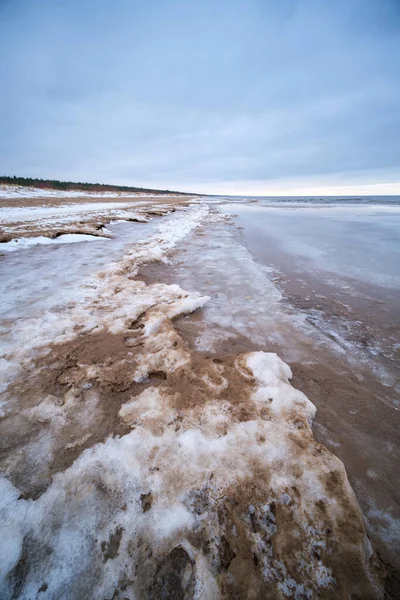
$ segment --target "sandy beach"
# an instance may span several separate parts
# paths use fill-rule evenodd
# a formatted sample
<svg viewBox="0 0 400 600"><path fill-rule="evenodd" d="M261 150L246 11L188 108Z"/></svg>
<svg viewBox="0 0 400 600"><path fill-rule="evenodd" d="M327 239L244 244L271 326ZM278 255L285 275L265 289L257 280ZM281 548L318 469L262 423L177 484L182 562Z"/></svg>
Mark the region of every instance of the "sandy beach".
<svg viewBox="0 0 400 600"><path fill-rule="evenodd" d="M1 228L0 269L2 284L0 373L1 377L1 598L249 598L379 599L399 597L400 499L396 477L399 463L399 271L392 248L398 246L399 205L359 207L274 207L246 200L170 196L160 197L19 197L10 193L0 201ZM351 261L344 243L348 226L360 234Z"/></svg>

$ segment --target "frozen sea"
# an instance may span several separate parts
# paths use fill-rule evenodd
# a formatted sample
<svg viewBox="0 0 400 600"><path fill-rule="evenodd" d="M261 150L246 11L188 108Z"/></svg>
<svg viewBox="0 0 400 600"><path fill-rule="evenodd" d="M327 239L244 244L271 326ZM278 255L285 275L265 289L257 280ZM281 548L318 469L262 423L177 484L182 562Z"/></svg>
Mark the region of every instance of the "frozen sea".
<svg viewBox="0 0 400 600"><path fill-rule="evenodd" d="M256 203L238 202L223 205L223 210L238 214L238 221L246 230L251 228L258 238L264 237L266 247L272 245L287 256L296 260L304 270L315 270L338 277L350 277L357 281L398 289L400 284L400 196L377 202L367 198L363 203L360 198L357 203L350 200L338 202L313 203L306 201L274 203L265 199Z"/></svg>

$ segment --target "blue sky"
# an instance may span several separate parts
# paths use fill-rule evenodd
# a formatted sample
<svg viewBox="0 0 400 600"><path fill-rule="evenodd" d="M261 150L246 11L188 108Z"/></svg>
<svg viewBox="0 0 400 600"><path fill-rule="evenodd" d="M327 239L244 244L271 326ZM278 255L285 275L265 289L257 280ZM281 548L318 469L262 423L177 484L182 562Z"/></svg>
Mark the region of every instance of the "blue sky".
<svg viewBox="0 0 400 600"><path fill-rule="evenodd" d="M400 0L149 0L141 2L125 0L0 0L0 173L116 183L203 192L230 193L400 193Z"/></svg>

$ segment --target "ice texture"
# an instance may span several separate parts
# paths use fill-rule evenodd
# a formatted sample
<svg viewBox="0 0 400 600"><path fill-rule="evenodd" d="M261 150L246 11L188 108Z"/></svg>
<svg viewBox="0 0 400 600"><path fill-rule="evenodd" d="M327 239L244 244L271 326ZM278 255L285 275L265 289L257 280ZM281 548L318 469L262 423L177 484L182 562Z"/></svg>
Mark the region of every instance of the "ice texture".
<svg viewBox="0 0 400 600"><path fill-rule="evenodd" d="M128 320L133 321L144 311L155 305L161 305L163 311L173 317L186 312L190 312L203 305L209 297L202 298L196 293L186 293L177 285L156 284L152 286L147 286L139 280L135 279L140 265L151 261L164 259L165 254L169 251L202 222L208 213L208 208L203 205L188 208L186 212L177 213L172 219L158 225L156 232L153 236L140 242L128 249L122 260L110 264L102 271L68 291L66 304L61 303L54 306L45 303L45 310L17 319L3 336L0 342L0 371L3 389L15 377L20 365L29 362L40 347L46 348L47 344L65 341L75 336L77 332L106 330L115 333L123 331Z"/></svg>
<svg viewBox="0 0 400 600"><path fill-rule="evenodd" d="M59 206L42 206L26 207L0 206L0 216L2 221L6 221L10 223L14 223L30 221L39 221L43 219L52 219L56 221L61 218L71 218L75 220L78 214L85 213L99 214L103 211L115 211L119 209L132 208L132 203L124 202L119 203L111 202L103 202L101 203L95 203L63 204Z"/></svg>
<svg viewBox="0 0 400 600"><path fill-rule="evenodd" d="M361 513L341 462L313 438L311 427L316 407L290 384L291 370L275 353L249 352L218 357L192 350L179 334L173 319L207 305L210 297L159 281L148 285L140 279L140 269L150 261L167 261L178 244L209 219L209 207L200 203L163 220L149 237L125 247L122 256L68 290L68 302L39 301L35 312L4 320L0 361L4 386L0 435L2 439L0 494L0 597L5 599L102 598L184 598L191 599L266 598L381 598L381 591Z"/></svg>
<svg viewBox="0 0 400 600"><path fill-rule="evenodd" d="M314 441L307 421L309 408L307 399L293 389L292 400L285 400L285 412L264 412L257 397L262 384L288 386L289 369L276 355L260 352L239 357L243 380L255 379L254 397L247 397L243 388L241 400L255 409L252 419L240 422L230 416L234 401L221 403L212 388L204 405L196 405L179 414L175 394L167 386L150 387L121 406L119 417L131 431L120 437L112 437L85 450L67 470L56 474L47 490L36 500L19 498L19 492L6 480L1 480L2 493L1 522L5 533L0 537L6 546L2 555L2 597L10 599L18 584L18 598L91 597L110 598L122 592L124 598L158 598L162 588L169 598L187 592L189 598L229 598L234 591L262 598L268 589L270 597L349 598L354 585L347 577L343 557L348 555L362 573L357 584L370 597L379 597L379 590L369 569L370 548L363 529L362 518L341 462ZM17 566L24 556L30 558L21 583ZM280 396L275 392L272 405Z"/></svg>

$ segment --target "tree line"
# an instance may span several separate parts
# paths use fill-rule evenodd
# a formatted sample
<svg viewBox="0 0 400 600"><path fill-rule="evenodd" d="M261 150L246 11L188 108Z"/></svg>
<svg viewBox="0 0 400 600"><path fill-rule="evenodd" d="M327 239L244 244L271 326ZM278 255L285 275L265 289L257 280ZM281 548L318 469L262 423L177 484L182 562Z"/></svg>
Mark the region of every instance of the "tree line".
<svg viewBox="0 0 400 600"><path fill-rule="evenodd" d="M149 192L153 194L164 194L169 193L180 194L184 194L186 193L168 190L157 190L139 187L115 185L111 185L98 183L76 182L46 179L21 177L15 176L0 176L0 184L18 185L34 187L44 189L67 190L76 190L100 192L102 191L125 192Z"/></svg>

